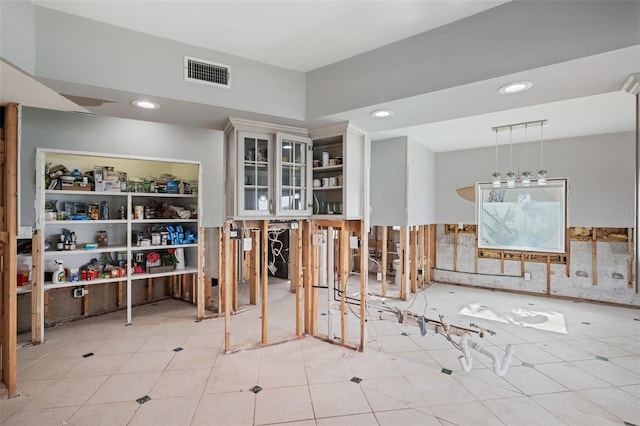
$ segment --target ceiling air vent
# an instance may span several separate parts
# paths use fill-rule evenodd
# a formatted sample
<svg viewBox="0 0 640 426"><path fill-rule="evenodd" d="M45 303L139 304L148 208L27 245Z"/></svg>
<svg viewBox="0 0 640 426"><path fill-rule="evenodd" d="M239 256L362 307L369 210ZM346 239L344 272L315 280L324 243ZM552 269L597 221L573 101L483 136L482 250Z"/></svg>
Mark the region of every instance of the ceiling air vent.
<svg viewBox="0 0 640 426"><path fill-rule="evenodd" d="M184 79L188 81L216 86L219 87L230 88L230 68L229 66L208 61L185 56L184 59Z"/></svg>

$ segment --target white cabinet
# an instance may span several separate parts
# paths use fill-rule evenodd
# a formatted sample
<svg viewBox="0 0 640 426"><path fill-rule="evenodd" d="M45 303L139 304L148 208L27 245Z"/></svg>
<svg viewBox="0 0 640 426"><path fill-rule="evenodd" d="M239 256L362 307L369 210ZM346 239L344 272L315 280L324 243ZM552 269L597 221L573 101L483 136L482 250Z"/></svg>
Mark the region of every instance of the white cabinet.
<svg viewBox="0 0 640 426"><path fill-rule="evenodd" d="M237 219L295 218L309 216L312 208L311 179L311 140L307 138L305 129L280 126L245 120L229 119L225 131L227 136L226 147L227 180L226 185L226 207L227 217Z"/></svg>
<svg viewBox="0 0 640 426"><path fill-rule="evenodd" d="M348 219L364 219L367 213L369 189L368 181L369 159L369 140L367 135L363 132L346 123L340 123L336 125L310 130L309 134L313 142L313 214L318 217Z"/></svg>
<svg viewBox="0 0 640 426"><path fill-rule="evenodd" d="M119 158L91 153L77 153L38 149L36 155L36 202L37 218L36 223L43 249L37 262L44 267L38 268L41 292L59 288L88 286L114 282L127 282L127 322L131 322L131 281L173 275L198 274L198 285L202 285L201 268L203 244L200 239L201 197L200 191L200 162L177 162L158 159ZM66 170L78 169L85 172L86 185L78 185L78 180L61 187L62 176L46 175L45 170L55 168L58 164L66 167L60 173L67 174ZM91 185L92 179L98 180L95 166L108 166L113 178L109 185L94 185L99 189L112 189L108 191L94 191ZM45 280L45 272L52 271L56 260L61 261L68 273L63 283ZM121 192L125 189L139 192Z"/></svg>

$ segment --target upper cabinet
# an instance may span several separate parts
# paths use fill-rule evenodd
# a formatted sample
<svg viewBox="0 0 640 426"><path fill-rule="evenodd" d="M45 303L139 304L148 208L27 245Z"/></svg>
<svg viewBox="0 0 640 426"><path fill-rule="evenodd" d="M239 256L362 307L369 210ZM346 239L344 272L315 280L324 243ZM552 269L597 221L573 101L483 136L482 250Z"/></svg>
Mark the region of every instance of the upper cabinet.
<svg viewBox="0 0 640 426"><path fill-rule="evenodd" d="M368 215L369 195L368 175L370 156L370 145L368 135L345 122L334 125L310 130L309 134L313 142L313 167L312 171L313 201L313 214L320 218L363 219Z"/></svg>
<svg viewBox="0 0 640 426"><path fill-rule="evenodd" d="M312 159L312 145L305 129L272 125L265 123L235 119L229 119L225 129L227 165L226 202L227 217L236 219L249 218L294 218L310 216L312 211L311 175Z"/></svg>

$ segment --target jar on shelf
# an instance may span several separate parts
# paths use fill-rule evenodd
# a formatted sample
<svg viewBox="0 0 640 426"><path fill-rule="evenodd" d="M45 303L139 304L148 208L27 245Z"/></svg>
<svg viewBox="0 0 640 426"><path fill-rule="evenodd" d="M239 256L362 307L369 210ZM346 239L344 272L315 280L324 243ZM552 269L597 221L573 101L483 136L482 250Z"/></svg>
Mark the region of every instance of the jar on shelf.
<svg viewBox="0 0 640 426"><path fill-rule="evenodd" d="M106 231L102 230L97 232L96 241L99 247L104 247L108 245L108 236Z"/></svg>

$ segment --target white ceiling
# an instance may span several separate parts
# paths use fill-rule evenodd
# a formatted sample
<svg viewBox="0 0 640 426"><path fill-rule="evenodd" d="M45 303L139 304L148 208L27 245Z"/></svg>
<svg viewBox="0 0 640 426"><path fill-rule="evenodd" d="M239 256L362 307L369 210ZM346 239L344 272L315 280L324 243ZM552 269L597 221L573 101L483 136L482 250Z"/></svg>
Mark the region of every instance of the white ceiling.
<svg viewBox="0 0 640 426"><path fill-rule="evenodd" d="M506 2L502 1L369 1L363 0L341 1L276 1L268 0L246 1L189 1L185 0L125 1L85 0L81 1L33 0L37 5L186 43L232 54L294 70L309 71L470 16ZM635 126L634 97L619 90L628 74L640 72L640 45L601 54L412 97L344 112L323 118L336 121L349 120L371 133L373 140L396 136L409 136L437 152L493 145L495 140L490 128L510 123L548 118L544 139L550 139L634 130ZM182 124L208 127L221 120L213 107L174 101L176 108L189 109L189 121ZM533 88L522 94L505 96L497 94L497 88L506 83L523 79L533 81ZM376 108L389 108L396 112L390 119L375 120L368 114ZM103 107L102 112L122 116L117 102ZM105 99L130 99L129 94L102 94ZM161 110L171 117L171 100L165 100ZM144 113L128 113L131 118L144 118ZM101 97L99 93L82 93L79 95Z"/></svg>

